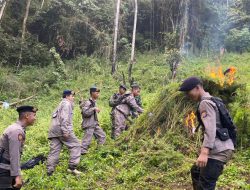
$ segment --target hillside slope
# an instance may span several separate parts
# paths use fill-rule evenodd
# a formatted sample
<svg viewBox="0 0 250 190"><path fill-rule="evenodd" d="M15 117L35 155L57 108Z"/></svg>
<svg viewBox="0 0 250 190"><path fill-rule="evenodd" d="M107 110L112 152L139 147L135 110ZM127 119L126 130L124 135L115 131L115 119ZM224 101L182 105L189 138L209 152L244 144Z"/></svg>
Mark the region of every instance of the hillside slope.
<svg viewBox="0 0 250 190"><path fill-rule="evenodd" d="M78 91L74 113L74 123L76 135L80 139L83 134L80 127L81 115L78 106L78 100L88 98L88 88L95 83L101 88L101 97L98 103L102 111L99 116L101 125L107 133L108 138L105 146L97 147L94 140L88 155L82 157L80 167L84 174L79 178L66 173L68 155L66 150L62 151L59 164L53 177L47 177L45 165L40 165L31 170L22 172L27 183L23 189L190 189L191 180L189 174L189 169L196 157L195 149L199 144L198 138L187 138L182 121L183 113L178 113L179 109L175 110L173 99L177 95L176 90L178 86L177 82L170 83L169 76L169 69L162 54L145 54L139 56L134 69L134 77L142 87L142 98L146 113L139 118L131 129L125 133L115 142L110 137L111 128L108 101L109 97L116 91L119 84L122 80L122 71L127 74L127 67L126 63L120 63L119 72L113 79L110 75L109 70L110 66L101 60L94 58L81 58L77 61L66 63L68 79L57 83L50 87L38 84L37 97L28 103L35 105L39 108L37 124L28 129L25 150L22 160L25 161L34 156L41 153L48 154L49 148L47 136L51 113L58 103L63 89L73 89ZM250 59L250 54L229 54L220 61L224 70L233 65L237 68L236 82L244 87L237 91L238 95L230 106L236 121L241 127L245 125L247 130L241 137L239 149L234 158L228 165L219 182L219 189L250 189L250 152L249 145L245 139L249 139L249 127L250 115L245 111L250 109L250 82L250 69L249 65ZM207 68L216 61L205 58L186 59L180 67L177 81L191 75L200 75L206 78L210 75ZM164 110L164 113L174 113L179 121L171 120L171 130L163 130L155 125L156 133L152 136L146 125L152 118L147 114L152 112L154 119L156 115L154 106L159 107L158 112L162 115L160 110ZM42 74L52 69L48 67L36 71L32 68L28 68L12 79L25 86L25 82L32 81L29 86L36 85L34 78L45 78ZM0 132L17 119L15 110L11 109L5 110L0 108ZM19 96L6 88L4 92L5 98ZM7 72L11 76L10 72L6 69L1 68L1 77L5 78ZM33 94L20 88L21 96L27 96ZM164 99L163 105L158 104Z"/></svg>

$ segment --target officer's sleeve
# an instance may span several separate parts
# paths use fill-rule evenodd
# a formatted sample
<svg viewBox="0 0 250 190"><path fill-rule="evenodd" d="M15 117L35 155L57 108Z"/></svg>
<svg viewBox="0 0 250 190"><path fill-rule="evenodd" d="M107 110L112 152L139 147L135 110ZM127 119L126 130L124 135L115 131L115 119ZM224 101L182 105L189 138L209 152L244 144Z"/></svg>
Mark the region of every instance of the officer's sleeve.
<svg viewBox="0 0 250 190"><path fill-rule="evenodd" d="M20 162L20 158L21 146L23 140L24 142L24 136L23 131L19 130L14 130L16 131L12 131L9 135L8 133L9 148L10 164L10 172L11 176L20 176L21 174Z"/></svg>
<svg viewBox="0 0 250 190"><path fill-rule="evenodd" d="M130 107L134 110L139 113L142 113L143 111L143 109L139 106L138 106L134 97L131 96L127 98L127 102Z"/></svg>
<svg viewBox="0 0 250 190"><path fill-rule="evenodd" d="M138 96L136 100L137 105L142 108L142 101L140 96Z"/></svg>
<svg viewBox="0 0 250 190"><path fill-rule="evenodd" d="M71 109L71 105L69 104L63 104L61 108L61 112L60 116L61 122L61 128L64 134L69 133L69 127L68 129L70 122L70 115L72 114L70 110Z"/></svg>
<svg viewBox="0 0 250 190"><path fill-rule="evenodd" d="M204 134L204 138L202 146L203 147L211 149L213 149L216 135L216 113L215 109L212 104L206 101L202 101L200 104L199 109L200 115L201 113L201 118L205 128Z"/></svg>
<svg viewBox="0 0 250 190"><path fill-rule="evenodd" d="M109 101L109 105L110 107L114 107L115 105L115 95L111 96L111 97Z"/></svg>
<svg viewBox="0 0 250 190"><path fill-rule="evenodd" d="M85 117L89 117L94 114L95 110L95 108L90 106L91 105L89 101L87 102L85 102L82 107L82 115Z"/></svg>

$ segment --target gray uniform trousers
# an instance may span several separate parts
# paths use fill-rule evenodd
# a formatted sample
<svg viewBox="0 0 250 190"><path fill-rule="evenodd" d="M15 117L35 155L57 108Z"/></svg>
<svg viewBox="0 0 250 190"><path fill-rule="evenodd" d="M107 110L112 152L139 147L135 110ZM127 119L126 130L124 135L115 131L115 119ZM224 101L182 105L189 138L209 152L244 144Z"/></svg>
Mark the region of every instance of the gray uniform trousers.
<svg viewBox="0 0 250 190"><path fill-rule="evenodd" d="M126 123L126 119L127 120L125 116L117 110L114 110L111 115L112 125L112 138L116 138L128 127Z"/></svg>
<svg viewBox="0 0 250 190"><path fill-rule="evenodd" d="M48 156L47 163L47 171L49 172L53 172L56 166L59 162L59 157L62 146L64 145L69 149L70 153L69 165L69 169L75 169L78 164L79 164L80 160L81 152L81 148L80 143L76 136L75 137L74 133L70 133L69 137L66 139L62 137L58 137L50 138L50 152Z"/></svg>
<svg viewBox="0 0 250 190"><path fill-rule="evenodd" d="M10 176L10 172L11 171L0 168L0 190L13 189L13 186L15 182L15 177Z"/></svg>
<svg viewBox="0 0 250 190"><path fill-rule="evenodd" d="M82 141L82 148L81 153L83 154L87 153L87 151L89 147L90 143L91 145L91 141L93 137L94 136L97 140L99 145L103 145L105 143L106 139L106 135L102 128L98 125L94 127L83 128L85 129L83 129L84 131L84 135Z"/></svg>

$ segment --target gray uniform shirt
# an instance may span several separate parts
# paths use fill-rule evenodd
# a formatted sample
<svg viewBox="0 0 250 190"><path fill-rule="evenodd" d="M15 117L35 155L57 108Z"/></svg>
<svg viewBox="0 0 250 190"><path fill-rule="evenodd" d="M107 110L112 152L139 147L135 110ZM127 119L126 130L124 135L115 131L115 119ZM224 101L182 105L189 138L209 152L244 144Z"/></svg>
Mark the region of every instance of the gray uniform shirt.
<svg viewBox="0 0 250 190"><path fill-rule="evenodd" d="M25 131L20 122L18 120L16 123L8 127L4 132L0 140L0 147L4 149L3 155L2 156L5 160L10 162L10 164L0 163L0 168L8 170L10 170L10 175L13 176L17 176L21 175L20 160L25 140Z"/></svg>
<svg viewBox="0 0 250 190"><path fill-rule="evenodd" d="M68 100L64 98L60 103L58 107L55 110L52 115L51 127L50 127L48 136L49 138L58 137L63 136L61 135L73 132L73 103Z"/></svg>
<svg viewBox="0 0 250 190"><path fill-rule="evenodd" d="M82 112L82 119L83 119L82 123L82 127L84 128L95 127L99 125L97 114L95 110L96 105L96 101L95 101L91 99L88 100L83 102L80 106L80 107L82 111L81 114Z"/></svg>
<svg viewBox="0 0 250 190"><path fill-rule="evenodd" d="M208 157L211 158L222 161L223 162L227 162L229 156L230 158L232 154L232 150L234 150L234 146L232 140L230 139L223 141L216 137L216 129L222 127L222 125L220 119L218 108L217 108L215 103L210 100L207 100L212 96L208 93L206 93L202 98L202 99L199 106L199 113L200 111L202 121L204 125L204 138L202 146L210 149L210 152Z"/></svg>
<svg viewBox="0 0 250 190"><path fill-rule="evenodd" d="M131 93L130 95L123 99L121 103L117 106L116 106L115 110L116 109L122 113L126 117L130 115L131 111L132 110L137 111L135 112L142 113L143 111L143 109L137 104L135 99L133 95Z"/></svg>

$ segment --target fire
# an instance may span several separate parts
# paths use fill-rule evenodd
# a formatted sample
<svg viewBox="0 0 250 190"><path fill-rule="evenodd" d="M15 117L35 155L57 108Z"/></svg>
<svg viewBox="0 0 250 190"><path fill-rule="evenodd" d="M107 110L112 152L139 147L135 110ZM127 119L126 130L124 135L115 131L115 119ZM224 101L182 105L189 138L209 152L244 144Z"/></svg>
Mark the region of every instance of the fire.
<svg viewBox="0 0 250 190"><path fill-rule="evenodd" d="M161 128L159 127L158 126L157 133L156 133L158 137L161 133Z"/></svg>
<svg viewBox="0 0 250 190"><path fill-rule="evenodd" d="M218 77L220 86L224 86L225 80L225 76L223 72L221 65L218 70Z"/></svg>
<svg viewBox="0 0 250 190"><path fill-rule="evenodd" d="M218 80L219 83L222 88L225 84L231 85L233 84L235 80L235 76L237 69L235 67L231 67L224 72L223 71L222 67L220 66L216 66L218 67L214 67L209 69L210 71L210 77L214 79Z"/></svg>
<svg viewBox="0 0 250 190"><path fill-rule="evenodd" d="M217 67L210 69L210 77L214 79L217 79L220 85L220 86L224 86L225 80L225 76L224 74L221 66L220 66L218 67Z"/></svg>
<svg viewBox="0 0 250 190"><path fill-rule="evenodd" d="M185 120L185 126L189 129L191 129L193 133L194 133L196 126L195 127L196 120L196 116L194 112L192 112L194 111L190 112L187 116Z"/></svg>
<svg viewBox="0 0 250 190"><path fill-rule="evenodd" d="M232 85L233 84L235 80L235 76L237 69L234 67L230 67L230 68L226 70L224 74L228 77L228 81L227 81L229 85Z"/></svg>
<svg viewBox="0 0 250 190"><path fill-rule="evenodd" d="M216 73L214 68L212 68L210 72L210 77L212 78L216 78Z"/></svg>

